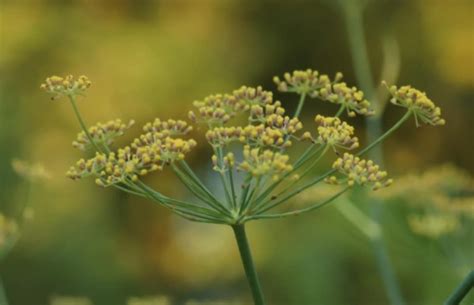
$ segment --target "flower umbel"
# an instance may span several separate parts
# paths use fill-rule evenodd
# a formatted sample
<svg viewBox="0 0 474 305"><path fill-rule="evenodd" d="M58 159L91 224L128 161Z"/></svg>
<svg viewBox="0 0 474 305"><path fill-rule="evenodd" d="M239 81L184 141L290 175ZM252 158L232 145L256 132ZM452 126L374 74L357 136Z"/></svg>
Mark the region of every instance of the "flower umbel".
<svg viewBox="0 0 474 305"><path fill-rule="evenodd" d="M111 120L105 123L100 122L95 125L90 127L88 131L94 142L99 145L108 145L112 144L117 137L121 136L130 128L134 125L135 121L131 119L128 123L124 123L119 119ZM77 136L76 140L71 144L75 147L84 151L94 146L92 145L89 138L83 130Z"/></svg>
<svg viewBox="0 0 474 305"><path fill-rule="evenodd" d="M74 144L78 148L94 147L96 151L95 156L87 160L81 159L66 174L74 180L90 176L95 178L97 184L104 187L110 186L154 201L186 219L198 222L229 225L233 228L244 262L251 262L244 226L247 221L262 219L272 219L297 215L318 209L333 201L355 184L369 186L374 190L390 185L393 181L371 161L346 153L334 162L333 169L320 176L310 177L329 148L356 149L359 145L354 128L337 117L345 110L351 117L357 113L367 115L372 113L362 91L341 82L342 74L338 73L332 81L327 75L309 69L285 74L284 79L274 78L279 90L285 92L294 92L300 95L300 100L293 114L288 116L281 102L273 100L273 93L260 87L242 87L229 94L214 94L192 104L198 109L187 113L190 119L207 127L206 138L212 149L212 169L219 175L221 192L215 192L216 184L210 190L187 163L184 158L197 144L194 139L184 139L193 130L186 121L156 119L143 127L143 133L128 145L112 152L109 146L115 137L123 134L133 123L125 124L117 120L87 128L76 105L75 95L83 93L91 84L86 77L81 77L76 81L71 77L49 77L42 88L58 97L65 95L69 98L82 130ZM363 154L382 141L403 124L412 112L433 124L441 124L440 110L417 93L413 105L395 89L396 102L409 108L408 112L384 134L358 153ZM188 196L183 200L168 197L144 183L140 177L152 172L162 170L167 164L197 202L190 202ZM302 208L286 207L286 211L270 212L305 190L323 181L340 185L337 177L331 175L336 172L346 177L339 180L348 184L327 198ZM318 136L314 139L310 132L297 135L304 129L299 117L302 112L306 96L318 98L341 106L334 117L316 116L315 120L318 125ZM250 264L245 264L255 299L260 304L264 303L255 271ZM294 139L312 141L293 163L290 157ZM229 122L240 114L245 124L238 126L228 126Z"/></svg>
<svg viewBox="0 0 474 305"><path fill-rule="evenodd" d="M294 92L300 95L307 95L313 98L318 98L324 101L328 101L332 103L341 105L347 112L349 116L353 117L357 113L363 115L371 115L374 113L370 108L370 102L364 98L363 92L354 87L350 87L345 83L341 81L343 75L339 71L332 82L327 74L319 74L319 72L309 69L305 71L296 70L291 74L285 72L283 82L279 77L275 76L273 80L277 85L279 91L284 92Z"/></svg>
<svg viewBox="0 0 474 305"><path fill-rule="evenodd" d="M445 120L441 116L441 109L434 104L427 96L426 93L414 88L410 86L403 86L398 88L395 86L388 87L384 82L392 96L391 103L409 109L414 114L417 126L419 126L419 118L423 123L435 126L440 126L445 125Z"/></svg>
<svg viewBox="0 0 474 305"><path fill-rule="evenodd" d="M328 75L324 74L320 74L317 70L308 69L306 70L296 70L291 73L285 73L283 79L285 80L281 80L277 75L273 79L274 83L276 84L279 91L284 92L294 92L300 94L308 94L311 96L318 96L321 89L329 86L333 83L337 83L342 77L342 73L337 73L335 77L334 81L331 81Z"/></svg>
<svg viewBox="0 0 474 305"><path fill-rule="evenodd" d="M66 77L54 76L48 77L45 82L46 83L41 84L40 88L53 95L52 99L59 98L63 96L80 95L92 85L90 81L85 75L79 76L77 80L71 75L67 75Z"/></svg>
<svg viewBox="0 0 474 305"><path fill-rule="evenodd" d="M336 160L333 164L333 168L343 174L347 179L347 184L350 186L357 184L362 186L369 185L375 190L388 186L393 183L393 179L387 179L387 172L380 170L378 165L374 164L374 162L370 160L365 160L348 153L344 153L343 157ZM337 184L338 182L336 176L332 176L326 180L327 182Z"/></svg>
<svg viewBox="0 0 474 305"><path fill-rule="evenodd" d="M261 177L266 175L270 176L273 180L277 180L284 174L292 170L293 167L288 163L289 159L289 156L276 152L269 150L262 150L258 148L251 149L248 145L244 147L243 156L245 157L243 162L239 164L238 169L251 173L255 177Z"/></svg>
<svg viewBox="0 0 474 305"><path fill-rule="evenodd" d="M325 117L318 114L315 118L315 122L319 125L317 129L318 133L318 138L314 141L321 144L326 144L331 146L335 149L340 148L351 150L359 147L359 143L358 138L354 136L354 128L345 122L342 122L339 118L335 117Z"/></svg>

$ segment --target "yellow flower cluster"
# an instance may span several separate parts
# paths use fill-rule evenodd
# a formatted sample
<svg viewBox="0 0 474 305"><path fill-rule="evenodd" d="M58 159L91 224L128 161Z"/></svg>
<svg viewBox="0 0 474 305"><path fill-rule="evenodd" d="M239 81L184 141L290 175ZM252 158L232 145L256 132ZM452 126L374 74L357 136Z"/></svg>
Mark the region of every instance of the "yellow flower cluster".
<svg viewBox="0 0 474 305"><path fill-rule="evenodd" d="M283 82L277 75L273 79L277 86L279 91L286 92L295 92L299 94L306 94L313 98L318 98L324 101L328 101L332 103L343 105L349 116L353 117L357 113L363 115L370 115L374 113L370 108L370 104L368 100L364 99L364 93L355 87L348 87L346 83L340 82L343 76L342 73L337 73L333 81L325 74L321 74L317 71L309 69L304 71L298 70L289 73L285 73Z"/></svg>
<svg viewBox="0 0 474 305"><path fill-rule="evenodd" d="M243 112L247 111L254 106L260 106L271 105L273 102L273 92L265 91L260 86L255 88L243 86L240 89L234 90L232 94L219 94L208 96L202 101L196 101L192 104L198 109L196 114L193 110L188 113L189 118L194 122L201 122L212 125L217 125L219 126L226 123L239 112Z"/></svg>
<svg viewBox="0 0 474 305"><path fill-rule="evenodd" d="M96 153L95 157L88 160L81 159L68 171L67 176L73 179L78 179L89 176L97 176L96 183L101 186L107 186L132 180L137 180L139 175L143 176L150 172L162 169L164 165L169 164L182 159L196 146L196 142L192 139L186 140L179 138L174 138L173 136L189 133L190 129L186 122L173 120L161 121L157 119L152 123L147 123L144 127L145 134L134 140L131 145L120 149L116 153L112 152L108 154Z"/></svg>
<svg viewBox="0 0 474 305"><path fill-rule="evenodd" d="M235 157L233 153L229 152L223 157L222 164L220 164L217 156L213 155L211 159L212 161L213 166L213 170L217 171L222 173L234 167L235 165Z"/></svg>
<svg viewBox="0 0 474 305"><path fill-rule="evenodd" d="M197 113L190 111L187 116L194 122L202 122L208 124L212 124L221 125L226 123L240 111L242 111L245 109L245 105L239 102L239 100L233 96L228 94L223 95L221 94L217 94L206 97L203 101L196 101L192 104L197 108Z"/></svg>
<svg viewBox="0 0 474 305"><path fill-rule="evenodd" d="M111 120L105 123L100 122L95 125L88 128L88 132L95 144L108 146L112 143L116 137L122 136L125 132L127 130L135 124L134 120L131 120L127 123L123 123L119 118L115 120ZM75 147L79 149L84 151L93 146L85 132L81 131L77 136L76 140L71 144Z"/></svg>
<svg viewBox="0 0 474 305"><path fill-rule="evenodd" d="M370 160L365 160L348 153L344 153L343 157L336 160L333 164L333 168L335 169L347 177L347 182L349 186L353 186L354 184L365 185L371 185L373 190L376 190L390 185L394 181L391 179L387 179L387 172L380 170L378 165L374 164L374 162ZM337 184L338 182L336 176L332 176L325 180L331 184Z"/></svg>
<svg viewBox="0 0 474 305"><path fill-rule="evenodd" d="M354 136L354 127L342 121L336 117L325 117L318 114L315 118L315 122L319 125L317 129L318 133L318 138L312 141L322 144L326 144L334 148L338 147L350 150L357 148L359 145L358 138ZM305 138L311 137L305 134Z"/></svg>
<svg viewBox="0 0 474 305"><path fill-rule="evenodd" d="M82 94L85 90L89 88L91 84L90 80L84 75L80 76L77 80L71 75L65 77L55 76L48 77L45 82L46 83L41 84L40 88L54 95L53 98L58 98L62 96L74 95L78 95Z"/></svg>
<svg viewBox="0 0 474 305"><path fill-rule="evenodd" d="M370 108L370 102L364 98L363 92L355 87L348 87L346 83L343 82L324 87L318 93L313 96L332 103L343 105L347 112L349 116L354 117L356 113L367 116L373 114L373 112Z"/></svg>
<svg viewBox="0 0 474 305"><path fill-rule="evenodd" d="M284 92L295 92L299 94L308 94L313 97L318 96L320 90L329 86L331 86L332 83L328 75L324 74L319 74L319 72L311 69L305 70L296 70L291 73L285 73L283 78L285 79L281 80L277 75L273 79L274 83L276 84L279 91ZM342 77L342 73L337 73L334 82L338 82Z"/></svg>
<svg viewBox="0 0 474 305"><path fill-rule="evenodd" d="M281 178L282 175L292 170L293 168L288 162L290 156L282 154L278 152L274 152L270 150L262 150L259 148L250 148L250 146L246 145L243 151L243 162L239 163L238 169L247 172L251 174L255 177L259 177L267 175L271 177L275 181Z"/></svg>
<svg viewBox="0 0 474 305"><path fill-rule="evenodd" d="M238 100L241 104L249 106L255 105L259 105L261 106L273 103L273 93L269 91L265 91L261 86L255 88L251 87L243 86L240 89L234 90L232 95Z"/></svg>
<svg viewBox="0 0 474 305"><path fill-rule="evenodd" d="M13 220L6 217L2 214L0 212L0 251L2 248L12 237L18 233L18 224Z"/></svg>
<svg viewBox="0 0 474 305"><path fill-rule="evenodd" d="M390 86L389 91L392 96L391 103L411 110L414 114L418 125L418 117L424 124L429 124L435 126L440 126L445 125L445 120L441 118L441 109L434 104L427 96L425 92L422 92L410 86L403 86L399 88L395 86Z"/></svg>
<svg viewBox="0 0 474 305"><path fill-rule="evenodd" d="M25 179L32 181L36 181L51 178L50 174L43 165L38 163L36 164L17 159L13 159L11 163L13 170L20 176Z"/></svg>
<svg viewBox="0 0 474 305"><path fill-rule="evenodd" d="M442 236L456 231L460 227L460 223L458 219L453 215L447 214L430 214L426 215L410 215L408 218L408 223L412 231L417 234L436 239Z"/></svg>
<svg viewBox="0 0 474 305"><path fill-rule="evenodd" d="M159 134L159 138L165 138L163 137L173 136L186 135L193 130L192 126L189 126L187 122L182 120L176 120L170 119L166 121L163 121L157 118L153 122L147 123L143 128L143 132L150 133Z"/></svg>

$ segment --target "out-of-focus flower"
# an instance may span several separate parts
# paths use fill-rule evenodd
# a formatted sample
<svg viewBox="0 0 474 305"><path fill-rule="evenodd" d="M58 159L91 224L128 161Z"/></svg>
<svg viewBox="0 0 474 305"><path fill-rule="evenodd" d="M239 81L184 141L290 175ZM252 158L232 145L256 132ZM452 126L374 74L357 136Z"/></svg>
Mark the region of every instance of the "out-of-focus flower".
<svg viewBox="0 0 474 305"><path fill-rule="evenodd" d="M376 195L381 197L386 201L390 201L403 202L409 205L413 211L408 218L408 224L414 233L434 238L459 231L466 223L474 219L474 179L467 173L450 165L445 165L433 168L421 174L411 174L400 177L394 185L389 189Z"/></svg>
<svg viewBox="0 0 474 305"><path fill-rule="evenodd" d="M124 123L119 119L111 120L105 123L98 122L96 125L92 126L87 130L89 134L96 145L103 146L103 145L107 146L113 143L116 138L123 135L125 132L127 130L135 124L134 120L130 120L128 123ZM82 130L77 136L76 140L71 144L75 147L79 149L84 151L93 146L89 138Z"/></svg>
<svg viewBox="0 0 474 305"><path fill-rule="evenodd" d="M354 184L363 185L371 185L373 190L376 190L390 185L394 181L391 179L387 179L387 172L380 170L378 165L374 164L373 160L364 160L345 152L343 157L336 160L332 167L347 177L347 184L352 187ZM339 182L335 176L331 176L325 181L331 184L338 184Z"/></svg>
<svg viewBox="0 0 474 305"><path fill-rule="evenodd" d="M391 188L377 194L385 200L401 200L406 202L416 208L428 207L445 213L453 213L457 215L463 215L474 218L474 179L466 172L451 165L444 165L432 168L420 174L409 174L398 178L396 183Z"/></svg>
<svg viewBox="0 0 474 305"><path fill-rule="evenodd" d="M127 302L127 305L170 305L171 303L169 299L169 298L162 296L157 296L153 297L134 297L130 298Z"/></svg>
<svg viewBox="0 0 474 305"><path fill-rule="evenodd" d="M426 236L432 238L438 238L443 235L451 233L457 230L460 226L459 220L455 216L447 214L429 214L425 215L410 215L408 218L408 223L412 231L417 234Z"/></svg>
<svg viewBox="0 0 474 305"><path fill-rule="evenodd" d="M15 220L7 218L7 217L0 213L0 253L4 246L6 246L19 232L19 230L17 222Z"/></svg>
<svg viewBox="0 0 474 305"><path fill-rule="evenodd" d="M388 87L385 82L384 84L387 87L392 97L390 101L395 105L409 109L414 114L417 126L419 125L419 120L426 124L437 126L445 125L445 120L441 116L441 109L434 104L427 96L425 92L422 92L410 86L403 86L399 88L395 86Z"/></svg>
<svg viewBox="0 0 474 305"><path fill-rule="evenodd" d="M53 99L59 98L63 96L74 96L83 94L91 85L91 81L87 77L83 75L76 79L71 75L67 75L66 77L54 76L48 77L45 82L39 87L49 93L53 94Z"/></svg>
<svg viewBox="0 0 474 305"><path fill-rule="evenodd" d="M42 164L36 163L37 164L32 164L22 160L17 159L13 159L11 163L14 171L20 176L28 180L33 181L48 179L51 177L49 173Z"/></svg>

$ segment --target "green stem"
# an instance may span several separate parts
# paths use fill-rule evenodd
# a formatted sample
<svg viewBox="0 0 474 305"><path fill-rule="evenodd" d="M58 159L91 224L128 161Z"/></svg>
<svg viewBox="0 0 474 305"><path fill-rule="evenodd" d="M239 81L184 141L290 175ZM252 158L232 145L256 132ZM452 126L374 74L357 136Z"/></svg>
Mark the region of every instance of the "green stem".
<svg viewBox="0 0 474 305"><path fill-rule="evenodd" d="M401 126L405 121L409 119L412 114L412 113L409 109L402 118L391 128L381 136L379 137L366 147L359 152L358 151L358 155L362 155L370 150L375 146L387 138L393 132Z"/></svg>
<svg viewBox="0 0 474 305"><path fill-rule="evenodd" d="M8 305L9 303L7 299L5 290L4 288L2 279L0 277L0 305Z"/></svg>
<svg viewBox="0 0 474 305"><path fill-rule="evenodd" d="M317 209L321 208L326 205L333 201L344 193L350 188L348 187L345 188L328 199L324 201L310 206L305 208L287 212L283 213L271 214L266 214L250 216L244 220L264 219L268 219L279 218L290 216L297 216L303 213L304 213Z"/></svg>
<svg viewBox="0 0 474 305"><path fill-rule="evenodd" d="M245 230L245 226L242 224L238 225L234 225L232 226L238 246L241 258L246 275L252 294L255 305L265 305L264 297L261 289L258 277L253 261L250 249Z"/></svg>
<svg viewBox="0 0 474 305"><path fill-rule="evenodd" d="M460 284L453 292L448 298L445 302L444 305L459 305L460 303L469 292L470 291L474 288L474 270L472 270Z"/></svg>
<svg viewBox="0 0 474 305"><path fill-rule="evenodd" d="M306 96L306 93L302 93L300 97L299 103L298 103L296 111L295 109L294 117L297 118L298 118L301 113L301 112L303 108Z"/></svg>
<svg viewBox="0 0 474 305"><path fill-rule="evenodd" d="M69 99L73 108L75 114L77 118L82 129L86 135L90 142L98 152L103 152L95 142L89 132L84 121L83 120L81 116L76 103L76 99L74 95L69 95Z"/></svg>

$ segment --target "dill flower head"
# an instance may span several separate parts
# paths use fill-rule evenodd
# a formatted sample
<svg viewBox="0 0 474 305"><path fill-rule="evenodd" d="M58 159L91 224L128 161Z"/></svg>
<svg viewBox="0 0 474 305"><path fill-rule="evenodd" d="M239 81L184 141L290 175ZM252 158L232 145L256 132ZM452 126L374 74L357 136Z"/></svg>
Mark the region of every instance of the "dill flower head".
<svg viewBox="0 0 474 305"><path fill-rule="evenodd" d="M18 233L18 224L12 219L10 219L6 217L2 214L0 212L0 249L9 242L10 239Z"/></svg>
<svg viewBox="0 0 474 305"><path fill-rule="evenodd" d="M159 134L159 138L162 138L172 136L186 135L193 130L192 126L189 126L187 122L182 120L177 120L171 119L163 121L157 118L152 122L148 123L142 128L146 133L150 133Z"/></svg>
<svg viewBox="0 0 474 305"><path fill-rule="evenodd" d="M71 75L67 75L66 77L54 76L48 77L45 82L39 87L49 93L53 94L53 99L58 98L64 96L71 96L80 95L91 86L90 80L84 75L80 76L76 79Z"/></svg>
<svg viewBox="0 0 474 305"><path fill-rule="evenodd" d="M300 94L308 94L308 96L344 106L349 116L353 117L357 113L363 115L372 115L373 111L371 110L369 101L364 98L363 92L354 87L350 87L345 83L340 81L343 77L342 73L338 72L332 81L327 74L321 74L317 71L309 69L304 71L297 70L290 73L284 73L284 80L280 80L276 75L273 80L276 84L280 92L294 92Z"/></svg>
<svg viewBox="0 0 474 305"><path fill-rule="evenodd" d="M238 165L238 169L247 172L251 174L255 177L259 177L267 175L273 178L273 180L277 180L284 174L292 170L292 165L288 164L289 156L278 152L274 152L270 150L265 150L258 148L250 148L250 146L246 145L243 151L243 161Z"/></svg>
<svg viewBox="0 0 474 305"><path fill-rule="evenodd" d="M345 82L341 82L323 88L314 94L313 97L317 97L325 101L341 105L346 109L347 113L350 117L354 117L356 114L367 115L365 116L372 115L374 112L370 108L370 102L364 98L364 93L358 89L354 86L349 88Z"/></svg>
<svg viewBox="0 0 474 305"><path fill-rule="evenodd" d="M274 83L276 84L279 91L284 92L294 92L300 94L308 94L311 96L317 95L317 92L321 89L331 85L331 81L328 75L324 74L320 74L317 70L308 69L306 70L296 70L291 73L285 73L283 78L285 80L281 80L277 75L273 79ZM342 77L342 73L337 73L334 82L338 82Z"/></svg>
<svg viewBox="0 0 474 305"><path fill-rule="evenodd" d="M92 176L96 177L96 183L101 186L108 186L130 180L135 181L139 177L158 170L162 170L164 165L170 164L176 161L183 160L186 154L190 152L196 145L196 141L192 139L187 140L180 138L175 138L174 136L188 133L190 129L186 122L173 120L163 121L157 119L152 123L147 123L144 127L145 134L134 140L131 145L121 148L116 152L111 152L107 154L97 152L95 157L87 160L81 159L67 172L67 176L74 180L86 177Z"/></svg>
<svg viewBox="0 0 474 305"><path fill-rule="evenodd" d="M240 103L247 106L258 105L262 106L274 103L273 102L273 93L269 91L265 91L261 86L255 88L251 87L243 86L238 89L233 91L233 95L237 100Z"/></svg>
<svg viewBox="0 0 474 305"><path fill-rule="evenodd" d="M108 145L112 144L117 137L121 136L130 128L134 125L135 121L131 119L128 123L124 123L119 119L114 119L116 120L111 120L105 123L98 122L97 124L88 128L88 132L95 144L102 145ZM84 131L79 132L75 141L73 141L72 145L77 148L84 151L93 146L89 138Z"/></svg>
<svg viewBox="0 0 474 305"><path fill-rule="evenodd" d="M416 120L417 126L419 125L418 120L419 118L424 124L429 124L435 126L440 126L445 125L445 120L441 116L441 109L434 104L427 96L425 92L422 92L410 86L403 86L398 88L395 86L391 86L389 87L384 83L387 87L389 91L392 96L391 103L408 109L412 111L414 115Z"/></svg>
<svg viewBox="0 0 474 305"><path fill-rule="evenodd" d="M318 138L314 141L321 144L326 144L336 148L338 147L350 150L357 148L359 145L358 138L354 136L354 127L353 127L345 122L342 122L339 118L335 117L325 117L318 114L315 118L315 122L319 125L317 129L318 133Z"/></svg>
<svg viewBox="0 0 474 305"><path fill-rule="evenodd" d="M372 186L373 191L390 185L394 181L391 179L387 179L387 172L380 170L378 165L374 164L374 162L370 160L365 160L348 153L344 153L343 157L338 159L333 163L333 167L347 178L347 183L350 187L356 184L363 186L368 185ZM337 184L338 180L335 176L331 176L325 181L332 184Z"/></svg>
<svg viewBox="0 0 474 305"><path fill-rule="evenodd" d="M243 142L245 139L243 132L243 128L239 126L235 127L234 126L230 127L216 127L207 131L206 134L206 138L210 145L218 148L218 146L223 147L228 145L233 142L242 140Z"/></svg>
<svg viewBox="0 0 474 305"><path fill-rule="evenodd" d="M238 99L231 95L227 94L224 95L220 94L212 95L207 97L201 101L196 101L192 104L197 108L197 112L191 111L188 113L188 117L194 122L200 122L208 124L221 125L226 123L240 111L245 110L245 105L241 103Z"/></svg>

